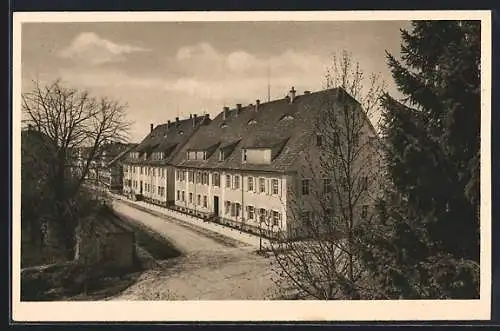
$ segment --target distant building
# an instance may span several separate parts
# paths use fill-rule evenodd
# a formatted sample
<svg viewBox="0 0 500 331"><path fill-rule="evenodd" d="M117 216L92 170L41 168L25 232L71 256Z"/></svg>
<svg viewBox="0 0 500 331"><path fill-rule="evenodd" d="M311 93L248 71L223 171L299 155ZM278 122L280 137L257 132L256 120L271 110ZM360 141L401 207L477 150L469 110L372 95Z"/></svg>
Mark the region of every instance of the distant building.
<svg viewBox="0 0 500 331"><path fill-rule="evenodd" d="M123 189L124 174L123 171L124 170L123 165L124 160L128 157L128 153L138 145L136 144L127 144L122 146L122 151L112 159L108 162L105 165L99 174L99 181L109 190L113 192L122 193ZM108 153L108 158L110 157Z"/></svg>
<svg viewBox="0 0 500 331"><path fill-rule="evenodd" d="M116 185L116 179L122 177L123 171L120 164L121 158L126 157L128 151L137 145L137 144L118 142L110 142L101 146L99 150L95 153L95 157L90 162L86 178L91 183L103 187L115 190L116 189L120 189L121 185ZM92 151L92 147L79 147L76 151L75 171L82 171L85 167L90 154Z"/></svg>

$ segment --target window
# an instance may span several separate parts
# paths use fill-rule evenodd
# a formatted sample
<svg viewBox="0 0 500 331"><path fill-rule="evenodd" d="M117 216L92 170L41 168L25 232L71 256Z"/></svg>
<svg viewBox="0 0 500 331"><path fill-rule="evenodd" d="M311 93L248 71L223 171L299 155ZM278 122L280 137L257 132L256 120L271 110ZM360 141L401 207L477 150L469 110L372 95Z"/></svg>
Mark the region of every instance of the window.
<svg viewBox="0 0 500 331"><path fill-rule="evenodd" d="M202 184L207 185L209 184L209 176L208 172L204 172L203 174L202 172Z"/></svg>
<svg viewBox="0 0 500 331"><path fill-rule="evenodd" d="M188 174L188 181L192 183L194 182L194 173L193 171L189 171Z"/></svg>
<svg viewBox="0 0 500 331"><path fill-rule="evenodd" d="M219 150L219 161L224 161L225 158L225 154L223 150Z"/></svg>
<svg viewBox="0 0 500 331"><path fill-rule="evenodd" d="M321 134L317 134L316 137L316 145L319 147L323 146L322 145L322 138L323 138Z"/></svg>
<svg viewBox="0 0 500 331"><path fill-rule="evenodd" d="M280 213L276 211L272 211L272 225L275 226L279 226L279 222L281 217Z"/></svg>
<svg viewBox="0 0 500 331"><path fill-rule="evenodd" d="M177 200L180 200L180 192L181 191L177 190Z"/></svg>
<svg viewBox="0 0 500 331"><path fill-rule="evenodd" d="M140 167L140 174L143 175L143 167Z"/></svg>
<svg viewBox="0 0 500 331"><path fill-rule="evenodd" d="M220 185L220 175L218 173L214 173L212 176L212 180L213 186L215 186L219 187Z"/></svg>
<svg viewBox="0 0 500 331"><path fill-rule="evenodd" d="M254 207L252 206L247 206L248 219L249 219L253 220L254 218Z"/></svg>
<svg viewBox="0 0 500 331"><path fill-rule="evenodd" d="M332 184L331 179L323 179L323 192L326 193L331 193L332 191Z"/></svg>
<svg viewBox="0 0 500 331"><path fill-rule="evenodd" d="M245 163L247 160L247 151L248 150L244 149L242 151L242 159Z"/></svg>
<svg viewBox="0 0 500 331"><path fill-rule="evenodd" d="M162 191L162 187L159 186L157 187L158 193L160 196L163 196Z"/></svg>
<svg viewBox="0 0 500 331"><path fill-rule="evenodd" d="M240 185L240 176L238 175L236 175L232 178L234 179L233 188L235 189L239 189Z"/></svg>
<svg viewBox="0 0 500 331"><path fill-rule="evenodd" d="M201 174L200 172L196 172L196 184L199 184L201 181Z"/></svg>
<svg viewBox="0 0 500 331"><path fill-rule="evenodd" d="M197 205L201 205L201 195L198 194L197 197Z"/></svg>
<svg viewBox="0 0 500 331"><path fill-rule="evenodd" d="M272 189L272 193L273 195L277 195L279 194L279 190L278 179L272 179L271 183Z"/></svg>
<svg viewBox="0 0 500 331"><path fill-rule="evenodd" d="M231 177L230 175L226 175L226 181L225 179L226 183L226 187L229 188L231 187Z"/></svg>
<svg viewBox="0 0 500 331"><path fill-rule="evenodd" d="M368 207L367 205L363 205L362 208L361 217L362 219L366 219L368 215Z"/></svg>
<svg viewBox="0 0 500 331"><path fill-rule="evenodd" d="M207 208L208 206L208 201L207 196L204 196L203 199L203 207Z"/></svg>
<svg viewBox="0 0 500 331"><path fill-rule="evenodd" d="M185 199L185 191L182 191L182 199L181 199L184 203Z"/></svg>
<svg viewBox="0 0 500 331"><path fill-rule="evenodd" d="M230 201L225 201L225 214L229 214L230 213L231 203Z"/></svg>
<svg viewBox="0 0 500 331"><path fill-rule="evenodd" d="M259 192L261 193L265 193L265 179L263 178L259 178Z"/></svg>
<svg viewBox="0 0 500 331"><path fill-rule="evenodd" d="M189 193L189 203L191 204L193 201L193 193Z"/></svg>
<svg viewBox="0 0 500 331"><path fill-rule="evenodd" d="M241 213L241 205L238 203L231 203L231 216L234 217L239 217Z"/></svg>
<svg viewBox="0 0 500 331"><path fill-rule="evenodd" d="M248 191L253 191L254 189L254 178L252 177L248 177L247 182L248 180Z"/></svg>
<svg viewBox="0 0 500 331"><path fill-rule="evenodd" d="M305 195L309 195L310 191L309 179L303 179L302 182L302 194Z"/></svg>

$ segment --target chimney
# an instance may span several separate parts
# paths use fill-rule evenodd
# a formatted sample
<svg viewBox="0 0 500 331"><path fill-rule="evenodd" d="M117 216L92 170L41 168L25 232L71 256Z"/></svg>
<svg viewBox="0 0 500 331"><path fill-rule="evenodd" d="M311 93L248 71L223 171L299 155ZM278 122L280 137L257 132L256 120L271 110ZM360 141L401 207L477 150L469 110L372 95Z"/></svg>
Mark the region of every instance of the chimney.
<svg viewBox="0 0 500 331"><path fill-rule="evenodd" d="M150 125L150 132L152 132L154 128L154 124L152 122Z"/></svg>
<svg viewBox="0 0 500 331"><path fill-rule="evenodd" d="M290 89L289 94L289 99L290 103L293 103L294 100L296 95L296 91L292 85L291 91Z"/></svg>
<svg viewBox="0 0 500 331"><path fill-rule="evenodd" d="M229 109L229 107L223 107L223 120L226 120L227 118L228 113Z"/></svg>
<svg viewBox="0 0 500 331"><path fill-rule="evenodd" d="M179 117L176 117L176 126L180 125L179 124Z"/></svg>
<svg viewBox="0 0 500 331"><path fill-rule="evenodd" d="M257 111L259 108L260 104L260 100L258 98L256 101L255 110Z"/></svg>
<svg viewBox="0 0 500 331"><path fill-rule="evenodd" d="M189 118L192 119L193 115L191 113Z"/></svg>
<svg viewBox="0 0 500 331"><path fill-rule="evenodd" d="M197 114L194 114L192 118L192 123L194 128L196 126Z"/></svg>
<svg viewBox="0 0 500 331"><path fill-rule="evenodd" d="M169 119L167 122L167 129L171 128L170 127L171 122Z"/></svg>
<svg viewBox="0 0 500 331"><path fill-rule="evenodd" d="M242 104L238 103L237 105L236 103L237 111L238 116L239 115L241 111L242 107Z"/></svg>

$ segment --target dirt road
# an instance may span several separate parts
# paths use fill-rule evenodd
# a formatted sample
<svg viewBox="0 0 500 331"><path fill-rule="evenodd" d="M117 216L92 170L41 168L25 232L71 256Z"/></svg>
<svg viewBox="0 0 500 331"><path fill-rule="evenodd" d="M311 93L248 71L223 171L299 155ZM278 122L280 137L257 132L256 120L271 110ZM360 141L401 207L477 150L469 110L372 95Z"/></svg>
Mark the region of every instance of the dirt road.
<svg viewBox="0 0 500 331"><path fill-rule="evenodd" d="M225 238L203 229L189 226L164 216L160 217L145 211L139 210L120 201L115 200L112 207L119 213L150 228L167 239L183 253L180 257L158 262L158 267L145 272L136 283L118 296L111 298L111 300L237 300L252 299L256 300L273 298L276 294L271 278L272 272L270 266L271 260L256 254L255 247L233 239Z"/></svg>

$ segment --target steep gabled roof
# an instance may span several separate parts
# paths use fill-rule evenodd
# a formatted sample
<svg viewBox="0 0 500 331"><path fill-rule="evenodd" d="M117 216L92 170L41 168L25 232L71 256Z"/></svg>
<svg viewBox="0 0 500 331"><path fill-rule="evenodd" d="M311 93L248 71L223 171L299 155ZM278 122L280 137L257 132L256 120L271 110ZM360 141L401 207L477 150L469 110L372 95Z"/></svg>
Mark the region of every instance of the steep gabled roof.
<svg viewBox="0 0 500 331"><path fill-rule="evenodd" d="M171 161L180 148L182 148L195 131L202 125L210 122L209 116L199 116L191 118L167 123L156 126L131 152L139 152L140 156L140 159L134 159L128 158L126 162L139 163L144 163L165 164ZM166 155L163 160L146 160L142 159L143 153L147 153L148 157L153 152L162 152Z"/></svg>
<svg viewBox="0 0 500 331"><path fill-rule="evenodd" d="M297 96L291 104L288 97L261 104L257 107L253 105L227 111L225 116L223 111L207 125L200 128L177 154L172 162L175 165L182 167L211 168L243 170L278 171L283 172L296 170L296 160L310 142L310 138L314 131L314 124L324 109L326 101L336 101L339 89L329 89L313 93ZM222 147L230 145L236 142L232 151L223 161L219 161L218 153L214 153L205 160L187 160L186 151L216 144ZM242 148L269 148L272 152L272 160L270 164L250 164L241 162L241 152ZM248 123L255 120L254 124ZM287 115L290 119L284 119Z"/></svg>
<svg viewBox="0 0 500 331"><path fill-rule="evenodd" d="M137 146L137 144L131 143L130 142L124 150L123 150L105 165L108 167L113 166L116 162L124 159L131 150Z"/></svg>

